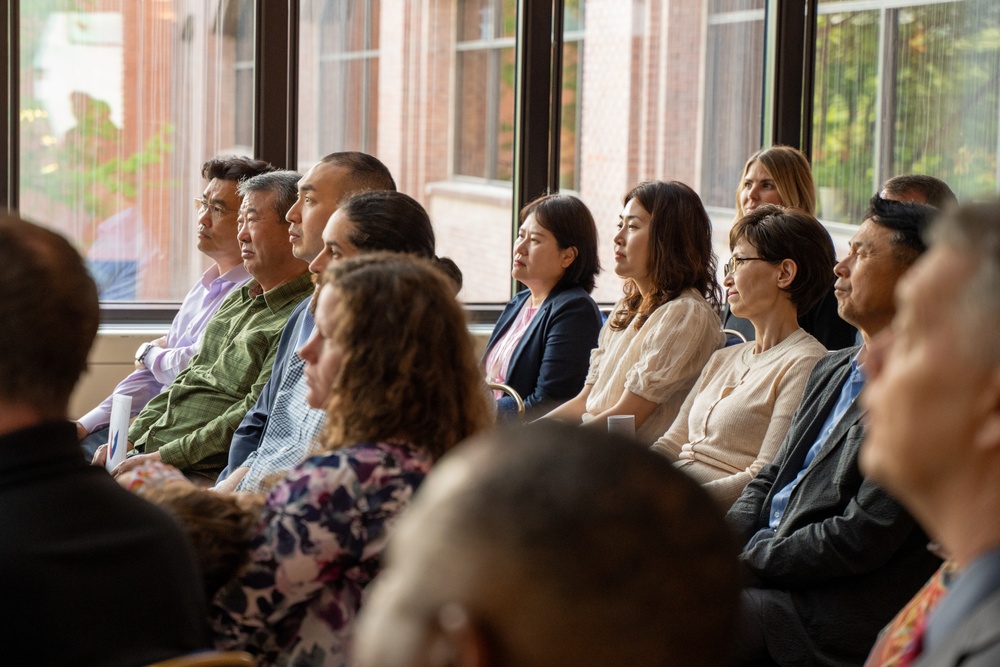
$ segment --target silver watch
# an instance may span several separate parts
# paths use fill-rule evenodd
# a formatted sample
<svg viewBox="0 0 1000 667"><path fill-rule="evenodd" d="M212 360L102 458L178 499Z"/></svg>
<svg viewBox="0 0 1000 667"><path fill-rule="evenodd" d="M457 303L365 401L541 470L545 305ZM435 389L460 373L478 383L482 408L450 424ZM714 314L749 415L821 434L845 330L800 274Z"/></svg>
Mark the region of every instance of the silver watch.
<svg viewBox="0 0 1000 667"><path fill-rule="evenodd" d="M155 347L154 343L150 342L146 342L140 345L136 352L135 359L136 363L145 367L144 360L150 350Z"/></svg>

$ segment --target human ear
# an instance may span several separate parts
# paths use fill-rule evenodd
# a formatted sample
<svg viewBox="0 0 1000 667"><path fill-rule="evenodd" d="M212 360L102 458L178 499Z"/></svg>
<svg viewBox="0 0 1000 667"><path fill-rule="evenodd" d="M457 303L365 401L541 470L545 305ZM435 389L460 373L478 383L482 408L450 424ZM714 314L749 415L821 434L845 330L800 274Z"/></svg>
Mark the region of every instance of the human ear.
<svg viewBox="0 0 1000 667"><path fill-rule="evenodd" d="M976 448L982 450L993 449L1000 450L1000 366L990 372L980 394L981 402L981 425L976 429L975 444Z"/></svg>
<svg viewBox="0 0 1000 667"><path fill-rule="evenodd" d="M578 251L575 246L571 246L561 251L562 256L561 261L561 265L563 269L567 268L574 262L578 255Z"/></svg>
<svg viewBox="0 0 1000 667"><path fill-rule="evenodd" d="M779 270L777 284L779 288L786 289L792 284L797 274L797 265L793 259L783 259L777 266Z"/></svg>

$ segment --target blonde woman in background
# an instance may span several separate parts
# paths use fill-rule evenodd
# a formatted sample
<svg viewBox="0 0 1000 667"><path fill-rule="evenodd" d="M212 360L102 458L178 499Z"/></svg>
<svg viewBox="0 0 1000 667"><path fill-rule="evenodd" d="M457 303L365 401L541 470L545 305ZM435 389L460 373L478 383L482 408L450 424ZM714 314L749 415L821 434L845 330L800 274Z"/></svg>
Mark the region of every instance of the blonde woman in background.
<svg viewBox="0 0 1000 667"><path fill-rule="evenodd" d="M735 194L736 221L763 204L772 204L801 210L816 217L816 189L808 158L800 151L790 146L776 145L761 150L749 157ZM799 311L799 322L803 329L815 337L829 350L842 349L856 344L857 330L839 317L833 287L834 277L831 273L827 293L811 309ZM731 313L728 307L723 311L722 319L724 328L740 331L748 340L755 335L752 323Z"/></svg>

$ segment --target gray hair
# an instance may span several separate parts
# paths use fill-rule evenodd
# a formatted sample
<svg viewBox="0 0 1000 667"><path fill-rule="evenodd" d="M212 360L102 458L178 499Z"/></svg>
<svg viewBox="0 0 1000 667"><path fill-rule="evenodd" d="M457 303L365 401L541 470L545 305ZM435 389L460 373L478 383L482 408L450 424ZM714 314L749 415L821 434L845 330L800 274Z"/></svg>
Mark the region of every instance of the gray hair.
<svg viewBox="0 0 1000 667"><path fill-rule="evenodd" d="M265 191L273 194L272 206L279 217L284 222L285 215L297 199L297 185L302 176L298 172L287 170L278 170L260 174L241 181L238 186L238 193L244 198L248 193Z"/></svg>
<svg viewBox="0 0 1000 667"><path fill-rule="evenodd" d="M964 321L962 329L972 333L965 337L969 349L976 357L996 363L1000 362L1000 348L993 341L990 333L1000 328L1000 299L996 298L1000 290L1000 202L963 205L957 208L951 214L943 216L931 229L929 234L931 243L944 245L967 255L974 266L975 272L966 285L959 301L955 304L956 312Z"/></svg>

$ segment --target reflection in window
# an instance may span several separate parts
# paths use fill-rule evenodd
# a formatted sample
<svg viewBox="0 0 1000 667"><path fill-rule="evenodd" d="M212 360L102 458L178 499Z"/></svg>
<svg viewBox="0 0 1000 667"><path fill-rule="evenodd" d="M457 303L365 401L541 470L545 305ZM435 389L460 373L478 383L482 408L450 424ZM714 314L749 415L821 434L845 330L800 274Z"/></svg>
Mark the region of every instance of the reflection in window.
<svg viewBox="0 0 1000 667"><path fill-rule="evenodd" d="M105 0L99 3L56 0L20 3L20 208L23 215L61 232L74 241L86 257L105 301L179 301L207 265L196 249L196 231L189 201L202 192L200 164L214 153L239 151L236 127L235 42L219 3L200 0L178 0L168 3L145 0ZM224 3L252 8L251 0Z"/></svg>
<svg viewBox="0 0 1000 667"><path fill-rule="evenodd" d="M850 11L837 2L821 3L818 16L813 165L817 183L820 214L826 220L860 223L868 199L887 177L907 173L923 173L946 180L961 199L982 197L999 191L1000 172L997 167L1000 96L1000 40L1000 5L992 0L965 0L933 4L884 0L872 9Z"/></svg>

